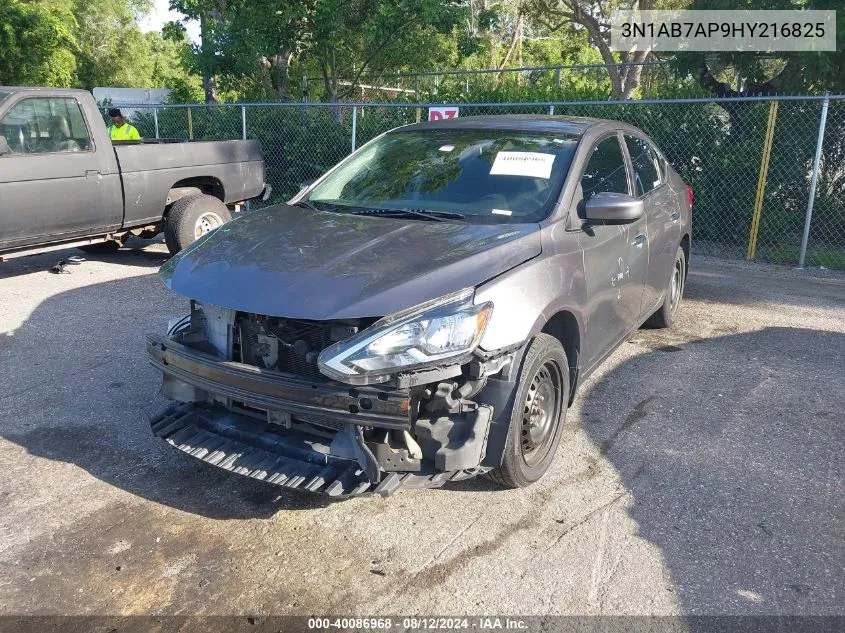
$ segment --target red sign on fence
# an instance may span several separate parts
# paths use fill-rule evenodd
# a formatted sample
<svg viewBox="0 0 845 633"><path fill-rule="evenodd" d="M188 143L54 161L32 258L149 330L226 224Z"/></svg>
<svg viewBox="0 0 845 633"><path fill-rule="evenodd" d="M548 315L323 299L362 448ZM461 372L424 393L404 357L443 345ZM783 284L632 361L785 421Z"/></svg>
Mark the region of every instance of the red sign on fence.
<svg viewBox="0 0 845 633"><path fill-rule="evenodd" d="M428 121L457 118L459 115L459 108L455 106L446 106L444 107L429 107Z"/></svg>

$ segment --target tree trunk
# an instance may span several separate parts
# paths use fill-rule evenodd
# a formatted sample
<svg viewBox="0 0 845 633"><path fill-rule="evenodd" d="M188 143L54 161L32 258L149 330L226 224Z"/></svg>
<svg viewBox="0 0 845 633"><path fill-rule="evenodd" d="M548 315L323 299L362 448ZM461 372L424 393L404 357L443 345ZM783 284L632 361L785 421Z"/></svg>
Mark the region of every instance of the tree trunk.
<svg viewBox="0 0 845 633"><path fill-rule="evenodd" d="M213 57L210 50L211 46L209 37L207 17L203 13L200 20L200 37L201 55L203 62L203 86L205 97L205 103L210 104L217 103L218 98L216 84L216 80L212 73L212 61Z"/></svg>

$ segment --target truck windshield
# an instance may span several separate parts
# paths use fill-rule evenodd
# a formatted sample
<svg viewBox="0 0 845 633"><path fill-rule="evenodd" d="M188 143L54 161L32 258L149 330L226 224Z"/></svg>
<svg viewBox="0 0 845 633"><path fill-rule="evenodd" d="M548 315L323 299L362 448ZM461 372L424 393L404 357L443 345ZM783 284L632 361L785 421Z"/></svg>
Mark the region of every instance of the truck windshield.
<svg viewBox="0 0 845 633"><path fill-rule="evenodd" d="M391 210L413 212L445 213L473 223L504 223L537 222L548 216L564 183L579 137L567 134L524 131L463 129L401 131L390 133L363 148L340 166L313 189L307 199L313 206L339 212L354 212L358 209Z"/></svg>

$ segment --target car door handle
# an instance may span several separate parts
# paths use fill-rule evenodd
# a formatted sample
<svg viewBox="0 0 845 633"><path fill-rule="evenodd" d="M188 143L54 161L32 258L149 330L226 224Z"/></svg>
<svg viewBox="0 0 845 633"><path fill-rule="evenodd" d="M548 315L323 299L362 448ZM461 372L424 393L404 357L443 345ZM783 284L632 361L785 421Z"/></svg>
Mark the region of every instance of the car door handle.
<svg viewBox="0 0 845 633"><path fill-rule="evenodd" d="M86 170L85 175L86 179L92 180L99 179L101 175L100 171L98 170Z"/></svg>
<svg viewBox="0 0 845 633"><path fill-rule="evenodd" d="M631 242L632 245L636 247L642 247L646 239L645 235L643 234L637 234Z"/></svg>
<svg viewBox="0 0 845 633"><path fill-rule="evenodd" d="M679 212L675 212L670 215L670 221L675 222L679 220L680 218L680 214Z"/></svg>

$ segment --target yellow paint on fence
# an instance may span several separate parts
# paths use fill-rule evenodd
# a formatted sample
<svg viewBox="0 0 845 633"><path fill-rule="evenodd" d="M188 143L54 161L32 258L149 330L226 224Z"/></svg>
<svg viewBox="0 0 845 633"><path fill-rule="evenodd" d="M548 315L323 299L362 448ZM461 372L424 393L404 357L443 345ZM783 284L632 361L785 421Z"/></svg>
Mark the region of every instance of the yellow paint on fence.
<svg viewBox="0 0 845 633"><path fill-rule="evenodd" d="M187 108L187 115L188 135L189 139L193 141L193 127L192 114L192 110L191 107Z"/></svg>
<svg viewBox="0 0 845 633"><path fill-rule="evenodd" d="M746 259L752 261L756 256L756 250L762 211L765 190L773 140L778 107L778 101L771 102L763 148L756 195L749 235Z"/></svg>

